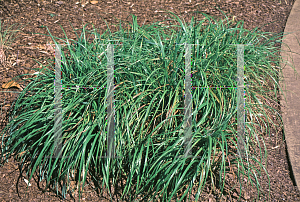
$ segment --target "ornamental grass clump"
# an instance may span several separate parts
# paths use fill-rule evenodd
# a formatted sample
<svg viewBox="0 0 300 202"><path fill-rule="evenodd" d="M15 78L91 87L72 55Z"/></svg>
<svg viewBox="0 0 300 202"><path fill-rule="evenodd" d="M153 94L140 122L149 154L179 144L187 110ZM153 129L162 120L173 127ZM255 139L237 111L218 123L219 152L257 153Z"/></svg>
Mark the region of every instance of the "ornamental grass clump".
<svg viewBox="0 0 300 202"><path fill-rule="evenodd" d="M193 186L197 186L196 202L199 197L205 184L210 180L213 187L217 187L223 192L225 181L224 175L229 172L230 165L237 165L239 173L244 175L252 185L260 189L257 176L261 175L259 167L266 171L262 164L263 159L258 133L253 126L254 119L264 121L257 113L263 113L266 117L266 106L259 103L259 98L273 100L267 96L268 89L262 86L261 80L269 79L277 85L279 60L270 60L276 57L278 50L274 46L280 36L270 37L256 29L251 32L243 28L243 22L235 24L231 21L217 21L204 14L205 18L194 26L194 17L188 26L177 17L173 18L181 24L165 26L160 23L139 27L135 15L129 33L123 29L113 34L109 30L100 36L96 29L89 31L83 28L81 35L77 35L77 40L61 39L50 35L55 43L68 44L62 47L61 69L62 73L62 112L63 116L62 133L62 158L51 158L55 148L54 129L54 86L55 72L54 59L46 66L40 63L42 70L38 69L39 73L23 91L13 105L9 123L2 133L2 160L6 160L12 155L19 154L19 160L28 167L29 182L37 169L41 180L47 179L47 186L56 186L63 181L61 189L64 198L69 184L68 177L71 171L76 170L79 174L78 184L85 184L88 173L100 182L112 196L111 188L121 179L125 179L126 183L121 198L129 197L132 201L139 196L148 201L161 198L165 201L175 197L179 190L185 191L180 200L184 199ZM237 98L236 84L237 64L236 46L233 44L254 44L246 47L244 52L246 93L245 99L246 125L245 133L246 141L246 159L241 159L231 147L237 148L236 130ZM115 153L118 158L105 158L107 146L107 114L105 101L107 96L107 44L113 43L121 45L114 45L114 66L115 86L114 90L115 108ZM192 85L199 88L192 89L192 158L181 158L184 153L184 106L185 50L184 43L193 44L191 57ZM250 152L250 148L259 146L260 153ZM209 88L212 86L226 86L229 88ZM70 88L66 86L84 86L81 88ZM209 21L207 26L202 25L205 21ZM165 34L166 28L170 34ZM230 162L228 156L232 156Z"/></svg>

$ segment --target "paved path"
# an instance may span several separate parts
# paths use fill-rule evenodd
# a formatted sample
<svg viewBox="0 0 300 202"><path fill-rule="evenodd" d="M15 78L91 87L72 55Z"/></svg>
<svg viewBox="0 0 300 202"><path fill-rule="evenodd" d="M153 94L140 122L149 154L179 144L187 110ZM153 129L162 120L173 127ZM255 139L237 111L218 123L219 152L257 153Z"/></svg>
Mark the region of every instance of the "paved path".
<svg viewBox="0 0 300 202"><path fill-rule="evenodd" d="M294 177L299 190L300 190L300 0L296 0L294 4L287 22L284 33L291 33L291 34L284 36L283 43L281 49L281 53L283 61L282 65L283 71L282 70L284 81L280 82L280 85L286 97L286 101L281 92L282 118L283 118L285 139L287 144L288 154L292 167ZM294 71L293 66L297 72Z"/></svg>

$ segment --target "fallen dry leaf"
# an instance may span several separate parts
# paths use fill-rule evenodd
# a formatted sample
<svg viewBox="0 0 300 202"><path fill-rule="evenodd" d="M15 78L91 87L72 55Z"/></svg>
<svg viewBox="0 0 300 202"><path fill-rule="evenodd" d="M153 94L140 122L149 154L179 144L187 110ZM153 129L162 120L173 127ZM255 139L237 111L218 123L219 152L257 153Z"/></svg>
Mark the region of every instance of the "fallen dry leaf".
<svg viewBox="0 0 300 202"><path fill-rule="evenodd" d="M97 4L99 2L97 1L90 1L91 4Z"/></svg>
<svg viewBox="0 0 300 202"><path fill-rule="evenodd" d="M11 81L2 85L2 88L7 89L12 87L16 87L22 90L24 89L19 85L19 84L14 81Z"/></svg>

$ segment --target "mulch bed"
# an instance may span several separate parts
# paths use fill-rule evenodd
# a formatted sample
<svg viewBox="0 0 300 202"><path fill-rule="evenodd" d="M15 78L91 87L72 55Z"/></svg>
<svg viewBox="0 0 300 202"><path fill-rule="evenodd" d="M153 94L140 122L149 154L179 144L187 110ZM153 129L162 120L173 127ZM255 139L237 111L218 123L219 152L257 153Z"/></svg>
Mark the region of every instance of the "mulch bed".
<svg viewBox="0 0 300 202"><path fill-rule="evenodd" d="M107 28L103 18L108 22L112 33L120 28L111 24L120 24L116 18L133 23L130 14L136 15L138 24L150 24L154 22L167 19L167 13L162 10L170 10L187 22L191 20L193 14L197 20L203 19L203 15L192 13L196 11L201 11L213 16L225 18L221 12L214 7L217 7L228 15L235 16L237 21L244 20L244 28L251 30L258 26L262 26L261 31L278 33L283 32L288 16L295 0L246 0L242 1L234 0L192 0L191 4L189 0L133 1L100 1L96 4L87 4L83 7L75 1L37 1L29 1L21 0L15 1L0 1L0 18L5 20L11 17L9 24L20 23L25 26L23 32L10 49L6 50L7 66L0 66L0 86L15 76L26 73L33 73L32 68L38 66L34 59L42 62L54 55L43 45L51 41L50 37L30 34L31 32L49 34L44 26L48 26L52 36L65 37L59 24L63 27L69 38L77 39L69 22L76 28L82 28L82 24L93 23L99 29L101 35ZM300 201L300 193L294 183L289 167L285 141L283 141L282 131L271 125L271 137L265 134L264 138L268 153L267 169L270 179L270 201ZM43 191L45 183L37 183L37 176L31 181L31 185L27 191L24 179L28 179L24 171L21 175L19 164L12 158L0 168L0 175L2 179L0 185L0 201L58 201L63 200L52 190ZM219 189L213 190L209 183L205 187L200 201L238 201L239 189L229 190L235 185L236 180L232 174L228 174L226 183L225 196L219 197ZM107 193L100 194L101 189L95 189L96 184L88 182L82 200L87 201L109 201ZM18 93L8 93L0 92L0 97L2 109L1 116L6 116L5 112L16 97ZM254 201L257 195L256 187L243 187L242 201ZM269 190L267 177L264 173L260 180L262 189L266 194ZM65 201L79 200L77 193L67 194ZM118 201L121 191L115 190L114 201ZM0 129L1 131L8 120L2 119ZM259 201L267 201L269 196L262 196ZM2 91L21 91L18 89L0 89ZM281 110L275 104L271 107ZM276 22L265 26L262 25L275 21ZM20 84L23 88L25 84ZM122 24L123 28L127 26Z"/></svg>

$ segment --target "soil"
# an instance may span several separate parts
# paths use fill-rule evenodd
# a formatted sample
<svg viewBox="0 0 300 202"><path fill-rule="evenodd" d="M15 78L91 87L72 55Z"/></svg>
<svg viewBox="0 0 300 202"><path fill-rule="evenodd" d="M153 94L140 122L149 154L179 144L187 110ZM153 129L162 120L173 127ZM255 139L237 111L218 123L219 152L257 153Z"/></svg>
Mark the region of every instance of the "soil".
<svg viewBox="0 0 300 202"><path fill-rule="evenodd" d="M6 63L0 66L0 87L12 78L21 74L35 72L31 69L39 66L34 60L43 62L54 55L45 44L50 42L52 38L31 33L40 33L49 34L44 26L48 27L52 35L58 37L64 37L60 24L64 29L69 38L76 39L71 23L76 30L86 23L93 23L99 29L101 34L108 28L103 19L105 19L108 23L112 33L120 28L111 24L120 24L116 18L132 23L131 13L137 16L137 21L140 26L167 19L167 14L162 10L170 10L188 23L191 19L192 14L198 20L202 19L203 15L192 13L196 11L201 11L207 14L225 19L223 15L216 7L223 11L228 16L235 16L236 21L244 20L244 28L251 30L255 27L260 26L262 31L277 33L283 32L294 0L246 0L242 1L234 0L189 0L134 1L130 0L124 1L100 1L95 4L88 3L84 7L74 1L56 1L52 0L42 1L17 0L0 1L0 18L10 25L17 23L23 25L27 24L20 35L10 47L9 49L5 49ZM261 190L267 194L270 190L270 196L261 196L258 200L256 187L247 186L243 187L241 201L300 201L300 193L293 180L282 130L274 124L269 126L271 137L263 130L263 139L266 145L268 156L266 167L270 180L270 189L268 185L268 177L262 172L262 176L259 180ZM45 185L43 182L38 183L36 175L27 191L24 179L28 179L24 172L20 173L20 165L14 158L10 158L7 163L0 167L0 175L2 179L0 185L0 201L62 201L60 194L56 196L56 190L44 189ZM199 201L239 201L239 188L232 189L238 183L234 174L228 173L226 177L226 185L222 197L218 188L213 190L209 181L206 185ZM20 88L12 88L8 89L0 88L1 112L1 131L7 122L5 112L16 98L18 93L11 93L2 91L20 91ZM103 188L95 188L97 184L88 179L82 198L83 201L110 201L106 192L100 193ZM64 201L78 201L78 192L69 193ZM114 201L119 201L121 190L114 190ZM280 101L276 103L268 103L280 112ZM27 83L20 83L20 87L24 88ZM264 25L274 21L274 24ZM273 115L274 122L278 123ZM192 201L194 196L190 196Z"/></svg>

